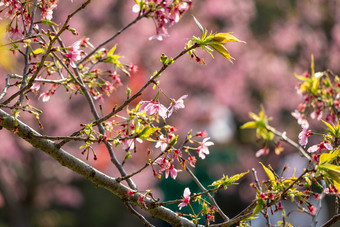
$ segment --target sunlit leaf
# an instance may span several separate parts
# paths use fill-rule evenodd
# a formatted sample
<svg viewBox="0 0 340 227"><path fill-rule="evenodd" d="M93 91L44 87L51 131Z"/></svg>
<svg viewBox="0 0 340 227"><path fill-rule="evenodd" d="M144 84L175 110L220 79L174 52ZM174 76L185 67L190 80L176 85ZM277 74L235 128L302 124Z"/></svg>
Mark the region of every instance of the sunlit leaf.
<svg viewBox="0 0 340 227"><path fill-rule="evenodd" d="M214 42L220 43L235 42L241 42L245 43L244 41L240 40L234 36L229 33L218 33L212 36L214 37L211 40Z"/></svg>
<svg viewBox="0 0 340 227"><path fill-rule="evenodd" d="M275 182L275 176L273 172L268 168L261 163L263 162L260 162L260 163L265 171L269 179L273 182Z"/></svg>
<svg viewBox="0 0 340 227"><path fill-rule="evenodd" d="M334 151L330 153L324 153L320 155L320 157L319 164L330 163L334 161L339 157L340 153L340 148L339 148Z"/></svg>

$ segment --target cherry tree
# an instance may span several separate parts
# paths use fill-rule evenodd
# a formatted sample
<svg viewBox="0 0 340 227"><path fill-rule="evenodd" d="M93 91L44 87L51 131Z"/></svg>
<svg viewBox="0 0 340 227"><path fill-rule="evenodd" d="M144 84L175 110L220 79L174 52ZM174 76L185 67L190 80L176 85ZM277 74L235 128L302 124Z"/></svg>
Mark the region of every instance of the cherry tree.
<svg viewBox="0 0 340 227"><path fill-rule="evenodd" d="M230 32L215 32L203 27L198 18L192 17L192 23L200 34L189 39L176 56L159 55L160 67L155 69L146 82L136 92L126 87L124 103L117 103L109 112L105 107L107 97L122 89L125 80L129 80L137 70L137 65L125 63L116 42L117 37L124 36L124 31L135 25L141 20L154 20L155 34L144 39L163 41L170 36L169 31L194 4L191 0L160 0L136 1L131 10L136 14L135 19L97 45L92 45L90 37L79 38L77 30L69 25L79 12L96 3L88 0L79 5L68 2L74 9L63 21L54 21L53 12L61 2L49 0L5 0L0 2L2 20L1 31L1 63L4 86L0 95L0 125L14 136L19 137L46 154L62 165L117 196L132 214L136 216L145 226L153 226L152 222L144 216L144 211L174 226L195 226L204 224L208 226L251 226L251 220L262 215L270 227L269 215L281 211L282 219L276 224L280 226L292 226L289 222L290 211L286 212L282 202L288 200L295 204L299 212L310 215L315 226L321 205L311 203L311 196L320 201L327 196L335 198L337 213L323 226L330 226L339 219L338 209L339 167L339 91L339 78L331 71L315 72L313 58L310 73L295 76L301 81L298 91L303 101L292 115L297 118L302 130L297 139L298 143L269 124L270 119L262 108L259 114L250 113L251 121L244 124L242 128L255 128L258 140L263 142L263 148L256 153L258 157L269 153L273 143L276 151L280 153L282 141L292 146L308 163L301 175L286 178L272 169L270 165L261 164L269 180L259 182L255 168L251 170L255 182L250 186L255 190L256 196L249 206L234 217L228 217L213 197L220 190L227 190L250 171L230 176L226 175L204 186L192 170L201 167L195 162L205 159L214 143L205 131L180 133L168 121L177 111L185 111L185 103L190 101L190 93L171 98L161 84L169 68L185 57L190 57L193 64L205 64L201 51L206 52L214 58L221 57L232 63L234 59L226 48L230 42L245 43ZM57 96L65 100L78 98L84 100L86 112L91 115L80 119L74 115L77 124L69 135L49 135L43 130L56 119L44 115L44 107ZM191 177L201 191L195 194L187 186L177 200L162 201L149 189L142 191L133 179L141 178L146 171L154 178L177 179L178 174L185 174ZM94 167L97 159L97 144L104 146L109 156L115 174L103 173ZM322 123L327 129L319 134L310 129L308 115L319 123L325 115ZM126 164L140 157L144 159L143 165L134 170L126 169ZM68 143L77 142L83 158L73 154ZM320 136L320 141L306 149L310 136ZM10 199L6 197L6 188L0 188L6 202L10 203ZM65 36L74 36L78 39L70 44ZM177 204L178 210L166 208L171 204ZM216 214L224 221L214 223ZM198 212L191 205L195 203L201 208ZM181 213L183 207L189 207L189 212ZM146 99L146 90L154 97ZM125 152L122 157L117 150ZM61 107L55 106L55 113ZM139 149L142 144L145 149Z"/></svg>

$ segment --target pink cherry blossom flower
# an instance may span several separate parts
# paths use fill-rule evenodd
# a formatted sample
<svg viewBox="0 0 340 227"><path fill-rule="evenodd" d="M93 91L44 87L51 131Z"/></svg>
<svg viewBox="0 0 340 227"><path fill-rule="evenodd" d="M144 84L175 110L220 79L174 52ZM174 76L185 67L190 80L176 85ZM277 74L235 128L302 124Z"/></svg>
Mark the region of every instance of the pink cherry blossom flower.
<svg viewBox="0 0 340 227"><path fill-rule="evenodd" d="M103 100L104 99L102 94L99 94L95 96L92 98L95 100Z"/></svg>
<svg viewBox="0 0 340 227"><path fill-rule="evenodd" d="M185 108L184 102L183 98L184 99L188 97L188 95L184 95L177 100L172 100L171 104L168 110L168 117L170 117L174 111L178 110L179 109Z"/></svg>
<svg viewBox="0 0 340 227"><path fill-rule="evenodd" d="M336 187L332 185L329 185L329 187L325 189L324 188L324 193L327 194L338 194L339 193Z"/></svg>
<svg viewBox="0 0 340 227"><path fill-rule="evenodd" d="M159 171L161 174L164 170L165 172L165 177L166 179L169 177L169 173L172 179L173 178L175 180L177 176L178 170L176 169L175 168L173 164L169 162L166 158L159 158L154 162L159 165L160 169Z"/></svg>
<svg viewBox="0 0 340 227"><path fill-rule="evenodd" d="M317 151L321 152L327 150L332 150L333 148L331 144L330 145L328 141L324 142L319 143L321 144L310 146L312 147L309 147L307 151L310 153L313 153Z"/></svg>
<svg viewBox="0 0 340 227"><path fill-rule="evenodd" d="M311 130L307 130L307 128L306 127L302 127L302 131L300 132L298 136L299 140L299 143L300 145L305 147L307 145L308 141L308 137L312 135Z"/></svg>
<svg viewBox="0 0 340 227"><path fill-rule="evenodd" d="M315 214L316 210L315 206L314 205L310 205L308 208L309 212L313 215Z"/></svg>
<svg viewBox="0 0 340 227"><path fill-rule="evenodd" d="M134 4L132 8L132 12L137 13L140 11L140 6L138 4Z"/></svg>
<svg viewBox="0 0 340 227"><path fill-rule="evenodd" d="M143 140L139 138L135 138L137 139L125 139L121 141L123 151L124 150L130 150L134 149L135 145L135 143L136 141L140 143L143 143Z"/></svg>
<svg viewBox="0 0 340 227"><path fill-rule="evenodd" d="M12 29L12 26L9 30L9 37L13 40L18 40L24 38L24 34L23 36L22 32L19 31L18 26L17 24L14 29L13 27Z"/></svg>
<svg viewBox="0 0 340 227"><path fill-rule="evenodd" d="M179 206L179 210L180 210L184 207L188 205L190 202L190 197L191 193L189 188L187 187L186 187L183 194L183 198L182 202L177 206Z"/></svg>
<svg viewBox="0 0 340 227"><path fill-rule="evenodd" d="M309 124L308 122L302 114L297 110L296 110L290 114L292 115L292 116L297 119L297 123L303 127L308 128L309 128Z"/></svg>
<svg viewBox="0 0 340 227"><path fill-rule="evenodd" d="M150 37L149 36L149 40L157 40L161 41L165 39L166 38L170 37L171 36L166 33L162 33L160 34L154 35Z"/></svg>
<svg viewBox="0 0 340 227"><path fill-rule="evenodd" d="M174 168L174 166L172 163L168 169L166 169L165 174L165 178L167 179L169 175L170 172L171 178L175 179L174 180L176 179L178 170Z"/></svg>
<svg viewBox="0 0 340 227"><path fill-rule="evenodd" d="M214 143L210 141L207 141L211 138L209 137L208 137L204 139L203 140L200 144L200 145L197 149L198 154L199 152L199 156L201 159L205 159L205 155L207 154L208 156L209 152L209 151L208 147L212 145L214 145Z"/></svg>
<svg viewBox="0 0 340 227"><path fill-rule="evenodd" d="M35 94L36 93L39 91L41 84L41 82L34 82L31 88L31 92L32 90ZM37 77L36 79L41 79L41 77Z"/></svg>
<svg viewBox="0 0 340 227"><path fill-rule="evenodd" d="M161 148L161 151L164 152L168 146L168 142L169 142L162 134L159 139L161 140L157 142L155 146L157 148Z"/></svg>
<svg viewBox="0 0 340 227"><path fill-rule="evenodd" d="M89 42L89 38L85 37L83 37L80 41L80 46L83 47L89 47L94 48L94 46Z"/></svg>
<svg viewBox="0 0 340 227"><path fill-rule="evenodd" d="M69 48L70 50L68 54L66 54L67 58L71 61L70 62L71 67L75 68L77 67L75 63L75 61L79 61L81 58L81 50L79 50L81 42L82 41L75 41L77 42L73 43L71 47Z"/></svg>
<svg viewBox="0 0 340 227"><path fill-rule="evenodd" d="M263 148L257 151L255 155L257 157L259 157L263 155L268 155L269 154L269 150L266 146L265 148Z"/></svg>
<svg viewBox="0 0 340 227"><path fill-rule="evenodd" d="M48 20L52 20L53 16L52 17L53 13L53 10L58 6L55 4L53 4L49 6L45 6L41 8L41 17L44 19Z"/></svg>
<svg viewBox="0 0 340 227"><path fill-rule="evenodd" d="M40 93L39 99L42 98L42 101L45 102L49 101L50 99L50 93L49 92L45 92L41 94Z"/></svg>
<svg viewBox="0 0 340 227"><path fill-rule="evenodd" d="M182 152L178 149L176 149L173 153L173 158L177 160L178 161L180 161L180 158L182 158Z"/></svg>
<svg viewBox="0 0 340 227"><path fill-rule="evenodd" d="M191 156L191 154L188 158L188 159L190 166L193 166L191 167L195 168L195 164L197 160L195 156Z"/></svg>
<svg viewBox="0 0 340 227"><path fill-rule="evenodd" d="M196 135L196 136L204 138L208 136L208 134L206 130L202 130L204 131L197 132Z"/></svg>
<svg viewBox="0 0 340 227"><path fill-rule="evenodd" d="M135 193L134 191L129 190L127 193L128 197L133 197Z"/></svg>
<svg viewBox="0 0 340 227"><path fill-rule="evenodd" d="M119 75L117 74L112 74L110 75L114 82L115 86L117 86L117 87L122 85L122 83Z"/></svg>
<svg viewBox="0 0 340 227"><path fill-rule="evenodd" d="M113 92L115 88L114 87L109 81L105 81L105 85L108 92L111 93Z"/></svg>
<svg viewBox="0 0 340 227"><path fill-rule="evenodd" d="M163 119L167 118L167 108L163 105L154 101L141 101L141 106L140 104L139 112L141 112L145 111L146 115L152 115L157 114L163 118Z"/></svg>
<svg viewBox="0 0 340 227"><path fill-rule="evenodd" d="M145 196L139 196L138 201L139 203L143 204L146 209L148 209L145 202Z"/></svg>

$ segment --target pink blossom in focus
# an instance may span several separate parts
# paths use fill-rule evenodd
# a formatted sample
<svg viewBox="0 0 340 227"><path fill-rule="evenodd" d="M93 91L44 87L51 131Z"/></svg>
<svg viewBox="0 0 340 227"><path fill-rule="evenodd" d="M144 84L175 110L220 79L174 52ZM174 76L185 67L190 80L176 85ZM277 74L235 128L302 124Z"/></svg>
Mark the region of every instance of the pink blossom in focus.
<svg viewBox="0 0 340 227"><path fill-rule="evenodd" d="M333 149L332 145L328 143L328 141L324 142L319 143L321 144L310 146L312 147L309 147L307 151L310 153L313 153L317 151L321 152L327 150L331 150Z"/></svg>
<svg viewBox="0 0 340 227"><path fill-rule="evenodd" d="M185 108L184 102L183 98L184 99L188 97L188 95L184 95L182 96L177 100L172 100L171 104L168 111L168 117L170 117L174 111L178 110L179 109Z"/></svg>
<svg viewBox="0 0 340 227"><path fill-rule="evenodd" d="M69 48L70 50L68 54L66 54L68 59L70 60L70 63L71 67L75 68L77 67L75 63L75 61L79 61L81 58L81 51L79 50L81 42L82 41L75 41L77 42L73 43L71 47Z"/></svg>
<svg viewBox="0 0 340 227"><path fill-rule="evenodd" d="M162 134L159 139L161 140L157 142L155 146L157 148L161 148L161 151L164 152L168 146L168 142L169 142Z"/></svg>
<svg viewBox="0 0 340 227"><path fill-rule="evenodd" d="M307 128L306 127L302 127L302 131L300 132L298 136L299 140L299 143L300 145L305 147L307 145L308 141L308 137L312 135L311 130L307 130Z"/></svg>
<svg viewBox="0 0 340 227"><path fill-rule="evenodd" d="M137 139L125 139L121 141L122 147L122 149L127 150L129 150L134 149L135 145L135 143L136 141L140 143L143 143L143 140L139 138L135 138Z"/></svg>
<svg viewBox="0 0 340 227"><path fill-rule="evenodd" d="M174 166L172 163L168 169L166 169L165 174L165 178L167 179L169 175L170 172L171 178L175 179L174 180L176 179L178 170L174 168Z"/></svg>
<svg viewBox="0 0 340 227"><path fill-rule="evenodd" d="M40 93L39 99L42 98L42 101L45 102L49 101L50 99L50 93L49 92L45 92L41 94Z"/></svg>
<svg viewBox="0 0 340 227"><path fill-rule="evenodd" d="M188 158L189 163L191 167L195 168L195 164L197 160L195 156L191 156L191 154Z"/></svg>
<svg viewBox="0 0 340 227"><path fill-rule="evenodd" d="M214 143L210 141L207 141L211 138L209 137L208 137L204 139L203 140L200 144L200 145L197 149L198 154L199 152L199 156L201 159L205 159L205 154L209 155L209 151L208 147L212 145L214 145Z"/></svg>
<svg viewBox="0 0 340 227"><path fill-rule="evenodd" d="M186 187L183 194L183 201L177 206L179 206L179 210L182 210L180 209L186 206L190 203L190 197L191 193L189 188L187 187Z"/></svg>
<svg viewBox="0 0 340 227"><path fill-rule="evenodd" d="M157 114L163 118L163 119L167 118L167 108L163 105L159 103L152 101L141 101L141 104L139 110L141 112L145 111L146 115L152 115Z"/></svg>

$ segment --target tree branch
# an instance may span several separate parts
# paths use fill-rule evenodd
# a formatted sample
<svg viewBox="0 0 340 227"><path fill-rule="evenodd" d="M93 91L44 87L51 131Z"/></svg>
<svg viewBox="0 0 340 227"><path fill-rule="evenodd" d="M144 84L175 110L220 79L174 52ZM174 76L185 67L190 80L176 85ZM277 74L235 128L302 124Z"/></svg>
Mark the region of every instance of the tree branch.
<svg viewBox="0 0 340 227"><path fill-rule="evenodd" d="M136 192L133 197L128 197L128 192L130 188L117 182L116 179L109 176L101 172L79 159L69 154L69 153L62 149L55 143L46 139L33 137L32 134L40 134L19 120L15 121L12 116L0 109L0 125L10 131L16 131L16 135L22 138L36 148L44 152L56 160L63 166L81 175L96 185L110 191L124 201L128 200L130 203L138 206L145 210L145 207L137 202L138 198L141 194ZM147 198L145 198L145 202L148 208L147 211L154 217L164 220L173 226L195 226L192 222L185 218L179 216L174 212L167 208L163 207L156 207L154 202Z"/></svg>

